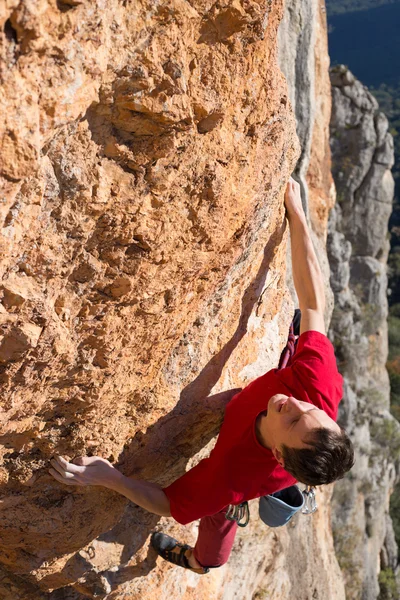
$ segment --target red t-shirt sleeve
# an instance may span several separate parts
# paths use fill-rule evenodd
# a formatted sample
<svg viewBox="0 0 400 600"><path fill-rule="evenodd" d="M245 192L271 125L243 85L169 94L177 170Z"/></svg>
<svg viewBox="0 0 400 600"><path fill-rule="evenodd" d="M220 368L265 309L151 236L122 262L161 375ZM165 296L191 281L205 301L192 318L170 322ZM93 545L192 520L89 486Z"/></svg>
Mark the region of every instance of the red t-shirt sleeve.
<svg viewBox="0 0 400 600"><path fill-rule="evenodd" d="M163 489L170 502L170 508L172 517L178 522L184 525L202 517L215 514L221 510L227 505L236 501L236 496L234 492L230 491L230 486L228 481L224 482L224 469L218 468L217 462L212 457L202 460L199 464L184 474L169 486Z"/></svg>
<svg viewBox="0 0 400 600"><path fill-rule="evenodd" d="M338 371L333 347L326 335L316 331L306 331L299 337L296 352L289 366L284 369L275 371L277 378L299 399L309 401L325 411L331 418L336 419L338 406L343 394L343 379Z"/></svg>

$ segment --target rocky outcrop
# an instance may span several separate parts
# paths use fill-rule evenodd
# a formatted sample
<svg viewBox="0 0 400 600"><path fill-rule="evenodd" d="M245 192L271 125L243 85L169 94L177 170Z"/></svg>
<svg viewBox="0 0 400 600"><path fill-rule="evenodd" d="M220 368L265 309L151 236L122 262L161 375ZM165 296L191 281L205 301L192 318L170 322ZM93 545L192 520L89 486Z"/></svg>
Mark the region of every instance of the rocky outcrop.
<svg viewBox="0 0 400 600"><path fill-rule="evenodd" d="M389 132L387 118L379 112L376 100L345 66L332 68L331 74L333 103L331 126L332 169L337 191L337 203L331 213L329 223L328 247L331 270L331 285L336 297L330 332L345 383L345 394L340 413L340 422L351 434L357 450L356 464L349 475L335 485L332 503L333 511L333 527L337 556L346 580L346 599L375 600L379 595L378 572L387 566L381 562L385 555L393 557L393 538L388 510L389 499L400 457L400 427L389 411L389 382L385 365L387 357L387 284L386 265L389 248L388 235L388 221L392 207L394 184L390 170L393 164L393 139Z"/></svg>

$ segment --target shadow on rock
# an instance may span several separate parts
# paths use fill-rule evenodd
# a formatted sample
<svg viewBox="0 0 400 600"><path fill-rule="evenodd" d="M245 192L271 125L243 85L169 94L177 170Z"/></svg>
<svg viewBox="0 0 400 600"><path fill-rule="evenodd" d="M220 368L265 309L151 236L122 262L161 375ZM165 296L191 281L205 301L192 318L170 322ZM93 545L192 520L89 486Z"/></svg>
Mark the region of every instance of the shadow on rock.
<svg viewBox="0 0 400 600"><path fill-rule="evenodd" d="M119 459L118 468L125 474L133 477L156 482L164 486L169 484L184 473L187 462L218 434L223 418L226 405L240 389L232 389L210 396L210 392L218 381L227 362L247 331L248 322L253 310L260 300L274 251L281 241L284 229L284 224L274 232L264 250L264 256L256 276L245 291L242 299L241 313L237 327L231 339L210 360L195 379L182 390L179 401L170 413L160 419L144 433L138 432Z"/></svg>

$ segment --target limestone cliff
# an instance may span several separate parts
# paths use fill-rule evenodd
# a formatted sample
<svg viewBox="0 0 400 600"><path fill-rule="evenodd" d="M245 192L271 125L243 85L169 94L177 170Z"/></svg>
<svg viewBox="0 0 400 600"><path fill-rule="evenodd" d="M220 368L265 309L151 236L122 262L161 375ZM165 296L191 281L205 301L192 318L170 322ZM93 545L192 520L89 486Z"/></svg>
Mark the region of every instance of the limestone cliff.
<svg viewBox="0 0 400 600"><path fill-rule="evenodd" d="M301 186L303 206L311 226L312 235L326 283L325 289L327 300L326 322L329 322L333 306L333 297L329 282L329 266L326 250L326 242L328 214L335 202L335 190L332 179L329 140L329 126L331 110L331 93L329 75L329 58L327 44L325 5L311 0L304 2L289 0L286 4L286 11L279 30L279 61L288 83L290 97L296 117L297 132L301 146L301 154L295 170L295 175ZM289 265L288 274L288 283L295 298L295 293L291 280L291 270Z"/></svg>
<svg viewBox="0 0 400 600"><path fill-rule="evenodd" d="M394 185L390 169L393 164L393 141L386 117L379 112L377 102L364 86L344 67L334 67L331 72L333 104L331 126L332 169L337 191L337 203L330 214L328 244L332 286L335 302L330 333L335 347L340 370L345 378L345 394L340 413L340 422L350 432L357 449L356 464L349 476L335 485L332 503L333 511L333 527L337 556L346 580L346 599L376 600L379 593L378 576L380 569L397 567L397 548L392 542L392 527L388 512L389 499L400 458L400 426L389 412L389 382L385 365L387 357L387 286L386 265L389 248L388 235L388 220L391 213Z"/></svg>
<svg viewBox="0 0 400 600"><path fill-rule="evenodd" d="M164 484L176 478L209 451L220 424L227 396L215 393L245 385L277 363L294 307L286 284L286 234L282 190L301 152L300 171L306 204L326 273L325 239L327 214L332 202L328 133L330 105L325 14L320 1L291 2L260 0L167 2L80 0L7 0L0 9L1 35L1 236L0 373L2 389L1 446L0 596L6 600L26 599L141 598L253 598L310 598L344 599L344 589L332 548L328 489L320 510L313 519L298 518L285 531L269 531L256 520L257 502L252 503L252 525L239 535L230 564L203 578L157 561L147 542L151 531L160 528L192 544L197 524L185 528L146 513L105 489L67 488L59 485L46 473L51 455L99 454L115 462L123 472ZM299 53L282 60L283 47L289 48L295 29L306 30ZM289 80L289 90L278 64L278 27L283 17L279 46L280 63ZM296 113L300 147L289 93ZM296 77L290 79L293 60L296 64ZM315 44L307 55L307 39Z"/></svg>

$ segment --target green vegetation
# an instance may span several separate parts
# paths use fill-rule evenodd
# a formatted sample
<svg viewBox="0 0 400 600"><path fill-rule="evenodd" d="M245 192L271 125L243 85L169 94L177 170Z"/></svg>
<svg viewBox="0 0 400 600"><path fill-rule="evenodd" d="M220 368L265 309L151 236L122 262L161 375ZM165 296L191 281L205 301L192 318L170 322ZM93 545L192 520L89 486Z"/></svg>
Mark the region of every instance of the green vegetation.
<svg viewBox="0 0 400 600"><path fill-rule="evenodd" d="M390 514L392 519L396 540L400 540L400 483L398 483L394 490L394 491L390 499Z"/></svg>
<svg viewBox="0 0 400 600"><path fill-rule="evenodd" d="M383 84L377 89L370 90L379 102L380 108L386 115L389 121L389 127L394 139L395 159L395 165L392 171L395 181L395 196L392 215L389 226L391 234L391 248L388 261L388 286L391 291L389 298L389 316L388 320L389 338L389 355L387 365L391 386L390 409L393 416L400 422L400 85L393 87ZM379 600L390 600L398 597L396 590L393 572L385 569L379 576L380 590ZM396 541L400 549L400 483L395 488L390 500L390 513L393 523Z"/></svg>
<svg viewBox="0 0 400 600"><path fill-rule="evenodd" d="M389 121L390 131L394 137L395 164L392 170L395 181L395 197L389 227L391 235L391 249L388 261L388 285L391 292L389 299L390 308L389 327L389 342L390 352L388 369L396 391L392 399L392 403L399 407L400 395L399 382L400 368L400 244L400 84L396 87L391 87L384 84L377 89L370 89L380 104L380 108L386 115ZM390 361L396 361L396 357L399 357L396 364ZM399 411L395 415L399 420Z"/></svg>
<svg viewBox="0 0 400 600"><path fill-rule="evenodd" d="M399 162L400 152L400 83L396 86L390 86L382 83L378 88L369 88L371 92L375 97L379 103L380 109L388 118L390 127L390 132L394 138L394 144L396 161L392 171L394 177L397 183L399 181L400 173L400 166Z"/></svg>
<svg viewBox="0 0 400 600"><path fill-rule="evenodd" d="M390 221L391 241L391 249L388 261L389 288L391 292L389 299L390 304L388 321L389 335L389 357L387 365L391 387L391 413L400 422L400 200L400 84L396 89L383 84L377 89L370 90L379 102L380 108L388 118L391 132L394 137L395 159L395 165L392 170L395 181L395 197L392 216ZM400 547L400 528L398 532L397 542Z"/></svg>
<svg viewBox="0 0 400 600"><path fill-rule="evenodd" d="M387 364L387 369L389 374L391 390L391 412L396 419L400 422L400 305L396 304L390 308L390 313L388 321L389 333L389 358Z"/></svg>
<svg viewBox="0 0 400 600"><path fill-rule="evenodd" d="M363 543L363 533L360 529L353 525L339 527L335 527L333 532L336 557L345 579L346 593L347 600L355 600L359 598L359 594L362 587L362 574L363 568L360 550Z"/></svg>
<svg viewBox="0 0 400 600"><path fill-rule="evenodd" d="M389 227L391 235L391 248L388 261L388 286L391 292L389 299L389 316L388 320L389 338L389 355L387 365L391 386L390 409L393 416L400 422L400 84L396 87L382 84L378 89L369 89L379 102L380 110L385 113L389 121L389 128L394 140L395 164L392 170L395 181L395 197ZM390 502L390 513L393 523L397 545L400 549L400 484L398 484L393 491ZM381 572L379 581L381 592L379 596L380 600L390 600L399 596L393 595L394 578L393 572L387 570ZM379 431L378 437L385 432ZM390 431L389 436L394 432Z"/></svg>
<svg viewBox="0 0 400 600"><path fill-rule="evenodd" d="M387 418L377 418L371 421L370 430L371 436L374 442L381 446L382 450L382 455L386 455L387 458L395 461L400 459L400 428L396 420Z"/></svg>
<svg viewBox="0 0 400 600"><path fill-rule="evenodd" d="M342 14L346 13L366 10L380 6L396 3L400 1L400 0L326 0L327 9L329 15Z"/></svg>
<svg viewBox="0 0 400 600"><path fill-rule="evenodd" d="M378 600L398 600L399 596L398 594L399 592L396 581L395 575L392 569L388 568L380 571L378 580L380 588L380 592Z"/></svg>

